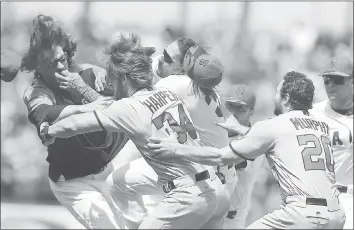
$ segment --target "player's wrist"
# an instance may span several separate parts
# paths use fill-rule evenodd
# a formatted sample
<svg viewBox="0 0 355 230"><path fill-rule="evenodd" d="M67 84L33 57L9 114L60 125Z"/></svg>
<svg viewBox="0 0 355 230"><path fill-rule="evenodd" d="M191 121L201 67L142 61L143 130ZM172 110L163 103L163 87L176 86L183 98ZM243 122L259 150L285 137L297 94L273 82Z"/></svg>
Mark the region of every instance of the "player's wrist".
<svg viewBox="0 0 355 230"><path fill-rule="evenodd" d="M47 146L53 143L55 138L51 135L50 134L50 126L48 122L45 122L41 124L40 129L40 137L42 141L43 144Z"/></svg>
<svg viewBox="0 0 355 230"><path fill-rule="evenodd" d="M174 154L179 156L183 156L183 154L186 150L187 152L188 147L187 149L188 146L186 145L178 144L178 145L174 147Z"/></svg>

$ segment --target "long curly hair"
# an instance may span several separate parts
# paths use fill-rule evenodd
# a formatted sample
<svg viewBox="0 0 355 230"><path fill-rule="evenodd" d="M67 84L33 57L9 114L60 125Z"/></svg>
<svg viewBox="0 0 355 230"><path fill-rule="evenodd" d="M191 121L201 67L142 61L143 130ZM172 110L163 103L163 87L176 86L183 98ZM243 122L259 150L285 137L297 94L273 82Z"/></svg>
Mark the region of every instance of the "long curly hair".
<svg viewBox="0 0 355 230"><path fill-rule="evenodd" d="M180 53L180 64L183 64L184 59L187 52L191 47L195 46L199 46L204 54L208 54L207 50L206 49L207 47L189 38L185 37L182 37L177 39L177 41ZM187 75L191 78L192 82L192 86L194 95L198 97L201 96L201 92L206 96L212 97L215 100L217 100L216 92L215 91L215 87L211 85L211 87L206 87L201 85L194 77L194 76L187 72L187 73L182 72Z"/></svg>
<svg viewBox="0 0 355 230"><path fill-rule="evenodd" d="M77 44L75 40L68 34L64 30L61 23L57 21L54 21L52 17L40 14L33 19L33 26L30 39L30 45L27 52L22 59L21 66L21 70L31 71L36 69L38 65L38 56L41 50L47 49L51 49L52 45L57 45L61 46L67 57L68 66L70 67L74 66L73 57L77 49Z"/></svg>
<svg viewBox="0 0 355 230"><path fill-rule="evenodd" d="M122 34L120 34L114 42L107 48L106 47L105 53L108 57L107 61L106 66L107 73L109 77L118 77L123 74L130 78L134 86L139 89L144 88L151 87L152 85L153 76L151 64L152 62L151 56L151 52L146 47L142 47L140 42L140 38L138 35L131 33L127 37Z"/></svg>
<svg viewBox="0 0 355 230"><path fill-rule="evenodd" d="M305 75L301 73L293 71L286 73L283 79L284 81L282 85L280 92L283 99L288 93L289 97L289 101L293 110L306 110L312 109L312 105L314 97L315 92L315 88L313 82Z"/></svg>

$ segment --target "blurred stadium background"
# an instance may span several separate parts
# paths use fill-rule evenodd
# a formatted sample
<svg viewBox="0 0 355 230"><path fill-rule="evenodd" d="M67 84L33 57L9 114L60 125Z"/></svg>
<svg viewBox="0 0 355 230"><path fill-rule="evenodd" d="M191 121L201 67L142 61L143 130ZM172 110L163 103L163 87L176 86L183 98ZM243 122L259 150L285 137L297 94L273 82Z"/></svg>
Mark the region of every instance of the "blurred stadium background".
<svg viewBox="0 0 355 230"><path fill-rule="evenodd" d="M76 63L90 63L104 66L101 54L102 49L120 32L137 32L141 35L143 44L157 48L156 54L161 53L167 44L181 36L188 36L208 46L211 52L222 59L226 67L226 76L218 90L224 96L233 95L228 86L239 83L252 85L257 93L256 113L253 120L255 121L273 116L273 101L276 85L287 70L296 70L304 72L315 81L316 89L316 102L326 98L318 72L333 55L347 55L353 58L353 2L251 2L130 2L37 2L1 2L1 49L10 48L23 54L28 46L32 19L39 13L49 15L62 22L78 42L78 51L75 57ZM46 149L41 143L37 136L35 127L28 122L26 109L22 99L23 90L31 83L32 75L28 74L9 83L1 83L1 228L83 228L63 207L59 206L49 187L47 176ZM252 197L252 204L247 221L247 225L266 213L279 207L280 199L277 184L269 172L269 167L265 166L260 171Z"/></svg>

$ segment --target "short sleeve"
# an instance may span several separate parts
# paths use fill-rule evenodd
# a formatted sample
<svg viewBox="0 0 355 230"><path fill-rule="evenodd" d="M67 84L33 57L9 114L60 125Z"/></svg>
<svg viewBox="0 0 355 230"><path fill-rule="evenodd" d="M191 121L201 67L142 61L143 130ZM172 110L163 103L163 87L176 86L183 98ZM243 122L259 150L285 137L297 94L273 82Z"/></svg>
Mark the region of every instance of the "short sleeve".
<svg viewBox="0 0 355 230"><path fill-rule="evenodd" d="M266 153L272 149L274 145L274 135L272 131L276 126L272 128L272 124L271 120L268 120L255 123L247 134L231 142L230 146L234 153L247 160L253 160L257 158L257 157Z"/></svg>
<svg viewBox="0 0 355 230"><path fill-rule="evenodd" d="M38 106L43 104L48 105L52 105L56 104L54 95L49 89L44 86L38 85L40 84L33 83L32 85L25 90L23 97L24 102L28 110L28 113L30 113Z"/></svg>
<svg viewBox="0 0 355 230"><path fill-rule="evenodd" d="M124 99L122 100L116 101L107 108L103 110L97 110L94 112L97 119L102 128L107 131L112 132L123 132L128 135L133 136L140 132L139 131L141 127L141 117L142 113L145 113L143 106L140 106L139 102L131 100L129 101Z"/></svg>

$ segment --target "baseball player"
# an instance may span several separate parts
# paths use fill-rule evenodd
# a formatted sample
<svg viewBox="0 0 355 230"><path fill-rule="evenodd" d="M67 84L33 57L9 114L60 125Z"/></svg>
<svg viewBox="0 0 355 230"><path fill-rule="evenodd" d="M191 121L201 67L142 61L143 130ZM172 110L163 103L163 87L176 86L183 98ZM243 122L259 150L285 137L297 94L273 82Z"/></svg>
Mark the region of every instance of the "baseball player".
<svg viewBox="0 0 355 230"><path fill-rule="evenodd" d="M218 85L222 80L224 68L219 59L209 54L200 46L196 42L189 38L181 38L168 45L164 52L156 69L158 75L162 78L155 86L162 89L168 89L177 94L185 104L190 114L196 130L200 137L200 144L203 146L226 147L228 144L228 133L222 128L215 125L216 122L224 122L224 118L221 109L221 104L219 95L215 92L214 87ZM232 181L236 181L236 174L235 169L231 170L227 165L226 167L217 167L217 174L220 178L222 183L228 185ZM220 204L220 217L221 228L223 220L222 216L227 212L229 204ZM228 196L225 190L225 186L221 186L221 196ZM173 68L174 65L180 66L180 68Z"/></svg>
<svg viewBox="0 0 355 230"><path fill-rule="evenodd" d="M227 132L223 129L215 125L214 122L223 122L224 119L220 109L220 102L219 97L215 92L213 88L222 80L223 72L223 67L220 61L215 57L209 55L191 39L187 38L180 38L167 46L163 55L157 56L153 61L152 68L161 78L155 86L155 88L168 90L178 95L181 100L185 103L187 109L190 114L196 130L200 137L200 141L201 145L224 147L228 145L228 139ZM144 159L138 159L113 174L110 180L113 198L123 212L123 217L128 228L133 228L144 219L146 212L149 212L149 208L156 205L158 200L165 198L156 191L158 185L158 177L147 165ZM228 211L229 203L225 203L221 202L217 211L213 222L214 226L208 226L208 228L221 228L224 214ZM221 184L218 188L217 194L222 197L228 195L224 186ZM154 199L150 196L150 204L148 199L141 200L139 195L150 194L156 194ZM234 168L229 170L226 166L221 168L227 168L230 173L225 175L235 176L236 172ZM226 176L225 180L228 184L231 179ZM128 201L129 205L125 205L123 201ZM129 191L123 194L122 191Z"/></svg>
<svg viewBox="0 0 355 230"><path fill-rule="evenodd" d="M221 106L220 96L215 92L214 87L218 85L221 81L223 76L223 67L219 59L207 54L207 52L193 40L188 38L180 38L169 45L165 50L156 69L157 74L162 78L156 85L156 87L165 88L173 91L184 101L195 125L196 129L200 136L200 142L202 145L218 147L222 148L228 146L228 133L223 129L215 125L216 122L220 123L224 121ZM236 174L234 169L227 167L217 167L218 174L224 183L228 184L232 181L236 181Z"/></svg>
<svg viewBox="0 0 355 230"><path fill-rule="evenodd" d="M328 96L328 100L317 103L311 111L312 114L319 119L326 122L329 126L330 133L329 133L332 144L334 161L335 163L334 168L337 182L340 193L339 199L345 210L346 216L345 229L353 229L353 170L354 168L353 163L354 157L353 148L353 124L354 120L353 113L354 109L353 104L354 81L353 68L353 63L349 58L339 57L331 60L325 71L321 74L323 78L326 92Z"/></svg>
<svg viewBox="0 0 355 230"><path fill-rule="evenodd" d="M222 149L211 147L203 147L187 145L181 145L170 137L164 140L160 138L152 137L147 145L153 153L167 157L172 155L178 157L185 157L185 159L213 165L225 165L231 162L239 163L245 160L253 160L265 153L268 160L274 176L279 182L282 198L282 205L280 209L266 215L250 225L248 229L285 229L289 228L306 229L313 229L324 228L339 229L343 228L345 220L344 212L338 201L339 192L334 186L335 182L334 163L331 152L331 142L329 138L329 127L327 123L320 121L309 115L308 111L312 106L314 91L313 83L303 74L293 71L286 74L277 88L275 100L275 117L268 120L257 122L247 131L238 123L230 123L221 125L245 136L235 140L227 147Z"/></svg>
<svg viewBox="0 0 355 230"><path fill-rule="evenodd" d="M230 209L224 221L224 229L245 229L245 223L248 213L250 205L250 200L252 189L254 185L258 171L264 165L265 159L264 157L259 157L253 161L244 161L238 164L233 165L237 172L238 180L237 180L229 186L231 196L230 201ZM256 96L252 88L245 85L236 85L231 87L231 93L233 96L225 98L225 107L232 115L226 120L235 119L242 125L247 127L251 127L251 122L250 120L253 114L256 101ZM231 142L240 135L229 131L229 138Z"/></svg>
<svg viewBox="0 0 355 230"><path fill-rule="evenodd" d="M119 227L119 215L110 200L110 196L105 181L114 168L111 161L127 142L127 138L123 134L117 133L96 132L88 135L77 135L70 138L63 138L47 143L48 147L49 181L51 189L58 200L85 228L115 229ZM107 107L111 102L105 99L97 100L101 95L84 83L83 79L93 87L93 80L96 76L91 68L80 72L81 77L76 73L69 72L68 69L72 71L74 64L72 58L75 52L76 44L50 16L39 15L33 20L34 26L31 36L31 40L28 52L22 60L22 68L26 71L34 71L35 77L32 85L28 87L24 93L24 101L28 109L29 119L40 132L40 125L44 122L53 123L75 113L85 112ZM90 103L82 103L86 101L94 101Z"/></svg>
<svg viewBox="0 0 355 230"><path fill-rule="evenodd" d="M151 59L135 48L139 38L133 35L128 38L122 36L113 43L109 50L109 60L107 64L107 74L115 89L116 98L125 97L122 99L114 102L111 106L104 110L70 116L50 126L45 124L41 134L48 142L53 138L61 138L89 132L104 130L108 132L124 132L130 137L148 163L159 176L159 182L163 185L163 189L166 194L165 199L161 201L151 214L147 216L139 228L144 229L151 228L155 229L166 228L203 228L209 221L213 221L214 214L218 204L215 192L218 185L214 170L210 170L206 167L183 158L153 156L146 146L149 136L154 135L165 137L172 133L176 133L176 140L183 144L187 143L197 145L198 135L191 121L189 113L181 100L171 91L151 88L152 75L151 68ZM118 49L124 47L128 49Z"/></svg>

